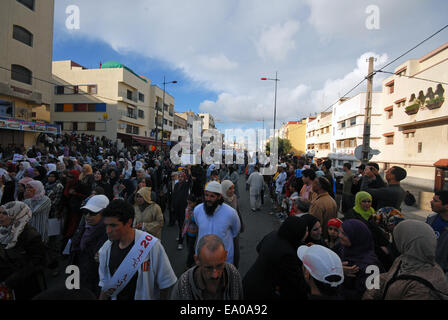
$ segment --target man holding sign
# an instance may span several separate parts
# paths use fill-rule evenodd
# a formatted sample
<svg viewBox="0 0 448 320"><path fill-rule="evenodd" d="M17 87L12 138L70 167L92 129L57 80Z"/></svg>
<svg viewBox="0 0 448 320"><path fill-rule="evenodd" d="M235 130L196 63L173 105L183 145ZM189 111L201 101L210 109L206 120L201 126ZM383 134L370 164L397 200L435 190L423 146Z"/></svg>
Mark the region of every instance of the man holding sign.
<svg viewBox="0 0 448 320"><path fill-rule="evenodd" d="M100 300L150 300L167 299L170 287L176 283L177 279L160 240L148 233L132 228L134 216L134 208L129 203L122 200L114 200L106 208L103 213L108 239L99 251L99 274L101 291Z"/></svg>

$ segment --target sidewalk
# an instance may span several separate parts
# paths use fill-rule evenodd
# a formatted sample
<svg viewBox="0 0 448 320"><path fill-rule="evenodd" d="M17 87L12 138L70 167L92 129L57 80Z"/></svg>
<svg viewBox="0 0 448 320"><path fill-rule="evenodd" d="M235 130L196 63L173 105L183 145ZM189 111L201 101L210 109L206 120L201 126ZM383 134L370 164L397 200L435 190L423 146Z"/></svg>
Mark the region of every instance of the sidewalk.
<svg viewBox="0 0 448 320"><path fill-rule="evenodd" d="M433 212L420 209L416 207L410 206L408 206L403 203L402 206L402 214L408 219L414 219L418 220L425 221L428 215L432 214Z"/></svg>

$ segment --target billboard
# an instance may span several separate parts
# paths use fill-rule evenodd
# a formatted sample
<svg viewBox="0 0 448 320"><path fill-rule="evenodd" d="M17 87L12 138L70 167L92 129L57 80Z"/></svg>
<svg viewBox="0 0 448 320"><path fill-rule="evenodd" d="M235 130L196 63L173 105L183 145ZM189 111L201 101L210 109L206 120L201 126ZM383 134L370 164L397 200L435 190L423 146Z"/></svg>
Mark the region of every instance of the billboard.
<svg viewBox="0 0 448 320"><path fill-rule="evenodd" d="M50 134L60 134L60 127L59 125L37 122L32 122L14 119L0 118L0 129L5 129L25 131L34 132L38 132Z"/></svg>

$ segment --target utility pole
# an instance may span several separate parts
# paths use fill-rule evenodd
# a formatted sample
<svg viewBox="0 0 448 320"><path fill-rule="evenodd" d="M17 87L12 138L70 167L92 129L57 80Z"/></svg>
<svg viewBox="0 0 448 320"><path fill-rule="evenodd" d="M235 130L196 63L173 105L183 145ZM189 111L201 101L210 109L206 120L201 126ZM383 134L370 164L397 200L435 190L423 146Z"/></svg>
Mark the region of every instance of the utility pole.
<svg viewBox="0 0 448 320"><path fill-rule="evenodd" d="M369 60L369 65L367 79L367 86L366 101L365 114L364 129L363 138L362 157L362 161L361 159L362 164L367 164L369 160L370 142L371 117L372 99L372 86L374 73L373 72L373 68L374 58L370 56Z"/></svg>

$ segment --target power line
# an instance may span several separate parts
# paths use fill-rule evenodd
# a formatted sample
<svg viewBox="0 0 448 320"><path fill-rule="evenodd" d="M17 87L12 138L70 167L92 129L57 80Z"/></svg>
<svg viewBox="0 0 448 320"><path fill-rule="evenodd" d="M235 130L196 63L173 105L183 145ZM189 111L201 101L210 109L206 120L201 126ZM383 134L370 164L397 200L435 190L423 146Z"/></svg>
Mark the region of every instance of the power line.
<svg viewBox="0 0 448 320"><path fill-rule="evenodd" d="M377 72L381 71L385 68L393 63L399 59L415 49L425 42L427 41L442 31L448 27L448 24L442 28L431 35L416 45L412 48L407 51L392 61L387 64L377 71Z"/></svg>
<svg viewBox="0 0 448 320"><path fill-rule="evenodd" d="M354 90L363 82L367 79L367 78L373 75L377 72L383 72L382 70L393 63L401 58L418 47L445 29L448 28L448 24L445 26L426 38L422 41L393 60L378 70L373 72L373 74L371 75L370 74L362 80L349 91L336 101L327 108L320 112L324 112L328 110L334 106L340 99L345 97L346 96Z"/></svg>
<svg viewBox="0 0 448 320"><path fill-rule="evenodd" d="M448 83L440 81L433 80L429 79L421 78L413 76L399 75L398 76L400 77L404 77L414 79L425 81L431 82L439 84L443 84L448 85ZM375 72L378 72L390 74L395 74L394 72L382 71L379 70Z"/></svg>

